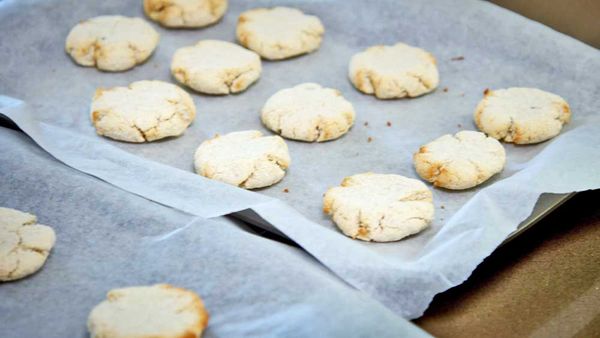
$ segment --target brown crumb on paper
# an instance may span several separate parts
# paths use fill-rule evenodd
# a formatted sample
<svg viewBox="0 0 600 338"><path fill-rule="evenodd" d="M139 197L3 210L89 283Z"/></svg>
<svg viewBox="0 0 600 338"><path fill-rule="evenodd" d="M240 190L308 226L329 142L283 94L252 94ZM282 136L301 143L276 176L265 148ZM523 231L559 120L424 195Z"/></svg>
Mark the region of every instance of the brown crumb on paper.
<svg viewBox="0 0 600 338"><path fill-rule="evenodd" d="M284 194L285 193L289 193L289 189L288 188L284 188L286 189L283 189Z"/></svg>
<svg viewBox="0 0 600 338"><path fill-rule="evenodd" d="M372 137L368 137L367 142L369 142L369 143L373 141L373 138Z"/></svg>
<svg viewBox="0 0 600 338"><path fill-rule="evenodd" d="M489 88L486 88L483 92L484 95L488 95L489 91L490 91Z"/></svg>
<svg viewBox="0 0 600 338"><path fill-rule="evenodd" d="M451 58L451 61L462 61L464 60L464 56L459 56Z"/></svg>
<svg viewBox="0 0 600 338"><path fill-rule="evenodd" d="M443 90L443 92L448 92L448 87L444 87Z"/></svg>
<svg viewBox="0 0 600 338"><path fill-rule="evenodd" d="M392 126L392 123L389 121L387 121L386 124L389 128L390 127Z"/></svg>
<svg viewBox="0 0 600 338"><path fill-rule="evenodd" d="M457 124L458 129L459 128L462 128L462 124Z"/></svg>
<svg viewBox="0 0 600 338"><path fill-rule="evenodd" d="M440 206L441 209L445 209L445 206L443 205Z"/></svg>
<svg viewBox="0 0 600 338"><path fill-rule="evenodd" d="M364 126L369 126L367 125L369 124L367 120L365 123L364 121Z"/></svg>

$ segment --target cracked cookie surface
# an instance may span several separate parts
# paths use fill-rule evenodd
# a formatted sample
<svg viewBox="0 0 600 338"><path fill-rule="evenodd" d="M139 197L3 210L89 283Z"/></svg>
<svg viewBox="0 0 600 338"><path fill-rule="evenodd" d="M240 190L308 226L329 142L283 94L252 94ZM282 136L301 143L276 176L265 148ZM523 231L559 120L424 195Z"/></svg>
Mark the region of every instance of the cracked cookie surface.
<svg viewBox="0 0 600 338"><path fill-rule="evenodd" d="M503 141L518 144L529 144L542 142L554 137L559 134L564 124L569 123L571 116L571 111L567 102L560 96L534 88L515 88L495 90L485 90L483 99L478 105L474 114L474 119L478 128L490 136Z"/></svg>
<svg viewBox="0 0 600 338"><path fill-rule="evenodd" d="M172 59L171 70L174 77L181 83L199 92L218 95L242 92L258 79L261 73L261 61L259 56L255 53L230 42L215 40L201 40L196 45L181 48L176 51Z"/></svg>
<svg viewBox="0 0 600 338"><path fill-rule="evenodd" d="M482 133L474 131L461 131L454 135L446 134L421 147L418 152L414 154L414 165L417 172L422 178L440 187L456 190L468 189L484 182L494 175L502 171L506 161L505 149L497 140Z"/></svg>
<svg viewBox="0 0 600 338"><path fill-rule="evenodd" d="M298 9L285 7L275 7L273 8L259 8L250 10L243 13L239 16L236 32L238 41L244 46L255 51L263 57L270 60L280 60L315 51L319 48L325 30L318 17L305 14Z"/></svg>
<svg viewBox="0 0 600 338"><path fill-rule="evenodd" d="M194 120L196 112L193 100L189 94L180 88L172 84L160 81L137 81L126 87L116 87L108 89L97 89L91 105L91 118L98 134L117 140L139 143L152 141L167 137L181 135Z"/></svg>
<svg viewBox="0 0 600 338"><path fill-rule="evenodd" d="M36 224L36 216L13 209L0 207L0 281L10 281L26 277L38 271L44 264L55 242L55 233L52 228L44 225Z"/></svg>
<svg viewBox="0 0 600 338"><path fill-rule="evenodd" d="M92 309L88 318L88 328L91 337L114 338L151 338L155 337L174 338L183 338L200 337L208 324L209 316L200 297L195 292L165 284L159 284L151 286L140 286L115 289L108 292L106 299Z"/></svg>
<svg viewBox="0 0 600 338"><path fill-rule="evenodd" d="M194 161L196 172L205 177L248 189L267 187L278 182L284 177L285 173L291 162L287 145L280 136L263 136L260 131L251 130L247 131L234 132L207 140L202 143L196 151Z"/></svg>
<svg viewBox="0 0 600 338"><path fill-rule="evenodd" d="M188 28L203 27L217 22L224 14L227 8L228 0L144 0L143 4L145 13L148 17L166 27L184 27Z"/></svg>
<svg viewBox="0 0 600 338"><path fill-rule="evenodd" d="M345 99L338 90L322 87L315 83L304 83L291 88L280 90L268 99L261 111L262 122L270 129L286 138L310 142L321 142L335 139L340 137L348 131L354 123L355 113L352 104Z"/></svg>
<svg viewBox="0 0 600 338"><path fill-rule="evenodd" d="M159 35L150 24L139 18L119 16L101 16L82 21L72 28L66 40L65 50L79 65L93 67L106 71L124 71L144 62L153 52L159 42Z"/></svg>
<svg viewBox="0 0 600 338"><path fill-rule="evenodd" d="M351 176L344 179L339 187L330 188L324 195L323 206L324 212L332 216L333 221L344 234L352 238L367 241L383 242L396 241L425 229L433 219L434 211L431 192L423 182L398 175L387 174L364 173Z"/></svg>
<svg viewBox="0 0 600 338"><path fill-rule="evenodd" d="M378 99L389 99L419 96L432 91L438 86L439 76L435 59L432 54L422 49L401 43L390 46L379 45L371 47L353 56L349 65L349 77L354 86L363 93L375 95Z"/></svg>

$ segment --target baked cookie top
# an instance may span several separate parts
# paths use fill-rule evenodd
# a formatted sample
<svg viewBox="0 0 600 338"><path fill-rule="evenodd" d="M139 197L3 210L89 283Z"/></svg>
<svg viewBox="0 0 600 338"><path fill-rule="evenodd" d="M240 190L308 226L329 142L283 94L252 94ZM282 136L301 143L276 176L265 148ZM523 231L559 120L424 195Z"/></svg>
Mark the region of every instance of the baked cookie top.
<svg viewBox="0 0 600 338"><path fill-rule="evenodd" d="M228 0L144 0L143 4L145 13L148 17L166 27L184 27L188 28L203 27L217 22L224 14L227 8Z"/></svg>
<svg viewBox="0 0 600 338"><path fill-rule="evenodd" d="M439 77L435 59L432 54L422 49L401 43L390 46L379 45L371 47L353 56L349 65L349 78L356 88L365 94L373 94L380 99L388 99L419 96L432 91L438 86Z"/></svg>
<svg viewBox="0 0 600 338"><path fill-rule="evenodd" d="M454 135L446 134L421 147L414 157L414 164L417 172L421 177L437 186L449 189L458 190L471 188L484 182L504 168L506 157L504 148L496 139L489 137L482 133L474 131L461 131Z"/></svg>
<svg viewBox="0 0 600 338"><path fill-rule="evenodd" d="M324 212L332 216L333 221L344 234L355 239L367 241L383 242L396 241L425 229L433 219L434 211L431 192L423 182L398 175L387 174L364 173L347 177L342 181L341 186L329 189L324 195L323 206Z"/></svg>
<svg viewBox="0 0 600 338"><path fill-rule="evenodd" d="M13 209L0 207L0 281L10 281L26 277L38 271L44 264L49 254L55 243L55 233L52 228L44 225L36 224L36 216Z"/></svg>
<svg viewBox="0 0 600 338"><path fill-rule="evenodd" d="M338 90L323 87L315 83L304 83L291 88L280 90L268 99L261 111L262 122L270 129L286 138L310 142L321 142L335 139L340 137L347 132L354 123L355 113L352 104L346 100Z"/></svg>
<svg viewBox="0 0 600 338"><path fill-rule="evenodd" d="M159 35L148 23L141 19L121 16L99 16L80 22L72 28L66 40L66 51L79 65L97 68L106 71L124 71L144 62L153 52L159 41Z"/></svg>
<svg viewBox="0 0 600 338"><path fill-rule="evenodd" d="M244 46L255 51L263 57L270 60L277 60L284 59L314 51L319 48L325 30L318 17L305 14L298 9L285 7L275 7L273 8L259 8L246 11L239 16L237 27L237 39Z"/></svg>
<svg viewBox="0 0 600 338"><path fill-rule="evenodd" d="M559 134L564 124L569 123L571 116L571 111L567 102L559 96L536 88L514 88L495 90L485 90L483 99L478 105L474 114L474 119L478 128L490 136L502 141L523 144L538 143L549 139Z"/></svg>
<svg viewBox="0 0 600 338"><path fill-rule="evenodd" d="M215 40L201 40L196 45L181 48L176 51L172 59L171 70L174 77L181 83L199 92L210 94L222 94L237 93L243 91L259 78L262 70L260 57L255 53L230 42Z"/></svg>
<svg viewBox="0 0 600 338"><path fill-rule="evenodd" d="M195 118L196 111L194 103L190 95L180 88L172 84L160 81L136 81L125 87L116 87L108 89L97 89L91 104L91 118L98 134L118 140L137 143L148 142L171 136L177 136L182 134Z"/></svg>
<svg viewBox="0 0 600 338"><path fill-rule="evenodd" d="M280 136L263 136L260 131L251 130L230 133L222 136L218 135L211 139L204 141L198 148L195 154L195 168L197 173L205 177L248 189L260 188L272 185L280 181L285 176L285 171L291 163L287 145Z"/></svg>
<svg viewBox="0 0 600 338"><path fill-rule="evenodd" d="M167 284L159 284L151 286L142 286L114 289L107 293L107 299L96 306L91 312L88 319L88 327L91 337L130 338L177 338L200 337L208 322L209 316L200 297L195 293L189 290L174 287Z"/></svg>

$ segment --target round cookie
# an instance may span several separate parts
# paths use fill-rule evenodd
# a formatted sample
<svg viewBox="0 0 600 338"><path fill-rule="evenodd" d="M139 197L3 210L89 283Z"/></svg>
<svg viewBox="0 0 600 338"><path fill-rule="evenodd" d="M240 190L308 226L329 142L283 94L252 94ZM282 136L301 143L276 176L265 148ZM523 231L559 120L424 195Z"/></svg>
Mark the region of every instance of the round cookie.
<svg viewBox="0 0 600 338"><path fill-rule="evenodd" d="M172 84L160 81L137 81L126 87L116 87L109 89L98 89L94 96L91 107L91 118L98 134L117 140L139 143L152 141L167 137L181 135L194 120L196 112L194 103L190 95L180 88Z"/></svg>
<svg viewBox="0 0 600 338"><path fill-rule="evenodd" d="M0 207L0 281L10 281L20 279L35 273L43 266L55 242L55 233L52 228L44 225L36 224L36 216L13 209Z"/></svg>
<svg viewBox="0 0 600 338"><path fill-rule="evenodd" d="M107 293L107 299L93 308L88 319L88 328L91 337L114 338L149 338L158 337L169 338L200 337L208 322L209 316L200 297L195 292L165 284L158 284L151 286L143 286L114 289Z"/></svg>
<svg viewBox="0 0 600 338"><path fill-rule="evenodd" d="M324 88L315 83L304 83L291 88L280 90L268 99L261 112L262 122L270 129L286 138L311 142L321 142L335 139L340 137L348 131L354 123L355 113L352 104L343 98L339 91L331 88Z"/></svg>
<svg viewBox="0 0 600 338"><path fill-rule="evenodd" d="M298 9L283 7L276 7L272 8L259 8L246 11L240 15L236 31L238 41L244 46L255 51L263 57L270 60L280 60L315 51L319 48L325 30L318 17L305 14Z"/></svg>
<svg viewBox="0 0 600 338"><path fill-rule="evenodd" d="M202 40L195 45L178 49L173 56L171 67L172 74L179 82L199 92L210 94L225 94L242 92L259 78L261 73L261 64L260 57L255 53L230 42L215 40Z"/></svg>
<svg viewBox="0 0 600 338"><path fill-rule="evenodd" d="M349 65L349 78L356 88L365 94L373 94L380 99L389 99L419 96L432 91L438 86L439 78L435 57L427 51L401 43L390 46L379 45L371 47L353 56Z"/></svg>
<svg viewBox="0 0 600 338"><path fill-rule="evenodd" d="M79 65L91 67L96 66L99 70L112 71L124 71L144 62L153 52L159 42L159 35L150 24L139 18L133 18L121 16L101 16L82 21L72 28L66 40L66 51Z"/></svg>
<svg viewBox="0 0 600 338"><path fill-rule="evenodd" d="M324 212L332 216L333 221L344 234L355 239L367 241L384 242L395 241L424 230L433 219L434 211L431 192L423 182L398 175L386 174L363 173L347 177L342 181L341 186L329 189L324 195L323 206Z"/></svg>
<svg viewBox="0 0 600 338"><path fill-rule="evenodd" d="M280 181L285 176L285 171L291 163L287 145L280 136L263 136L260 131L251 130L230 133L222 136L218 135L211 139L204 141L197 149L195 155L195 169L197 173L203 176L247 189L254 189L272 185Z"/></svg>
<svg viewBox="0 0 600 338"><path fill-rule="evenodd" d="M184 27L189 28L203 27L217 22L224 14L227 8L228 0L144 0L143 4L146 15L153 20L158 22L165 27L178 28Z"/></svg>
<svg viewBox="0 0 600 338"><path fill-rule="evenodd" d="M462 131L453 135L447 134L421 147L418 152L414 154L414 164L417 172L421 177L437 186L454 190L468 189L484 182L497 173L501 172L506 162L506 157L504 148L496 139L489 137L482 133L474 131Z"/></svg>
<svg viewBox="0 0 600 338"><path fill-rule="evenodd" d="M485 90L483 99L478 105L474 114L474 119L478 128L490 136L503 141L518 144L527 144L538 143L549 139L559 134L564 124L569 123L571 116L571 111L569 105L564 99L557 95L534 88L510 88L497 90Z"/></svg>

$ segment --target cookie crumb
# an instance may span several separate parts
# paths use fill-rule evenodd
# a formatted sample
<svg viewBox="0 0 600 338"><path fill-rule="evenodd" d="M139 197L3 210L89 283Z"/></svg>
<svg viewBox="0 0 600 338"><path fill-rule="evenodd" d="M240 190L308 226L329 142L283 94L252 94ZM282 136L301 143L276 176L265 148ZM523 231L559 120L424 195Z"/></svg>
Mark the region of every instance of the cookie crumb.
<svg viewBox="0 0 600 338"><path fill-rule="evenodd" d="M484 95L488 95L489 91L490 91L489 88L486 88L483 92Z"/></svg>
<svg viewBox="0 0 600 338"><path fill-rule="evenodd" d="M389 128L390 127L392 126L392 123L389 121L387 121L386 124Z"/></svg>
<svg viewBox="0 0 600 338"><path fill-rule="evenodd" d="M445 206L443 205L440 206L441 209L445 209Z"/></svg>
<svg viewBox="0 0 600 338"><path fill-rule="evenodd" d="M373 141L373 138L372 137L368 137L367 142L368 140L368 144L369 143Z"/></svg>
<svg viewBox="0 0 600 338"><path fill-rule="evenodd" d="M284 188L286 189L283 189L284 194L285 193L289 193L289 189L288 188Z"/></svg>
<svg viewBox="0 0 600 338"><path fill-rule="evenodd" d="M448 92L448 87L444 87L443 90L443 92Z"/></svg>
<svg viewBox="0 0 600 338"><path fill-rule="evenodd" d="M459 128L462 128L462 124L457 124L458 129Z"/></svg>
<svg viewBox="0 0 600 338"><path fill-rule="evenodd" d="M459 56L451 58L451 61L462 61L464 60L464 56Z"/></svg>
<svg viewBox="0 0 600 338"><path fill-rule="evenodd" d="M366 122L364 122L363 126L364 124L364 126L368 126L369 124L367 120Z"/></svg>

